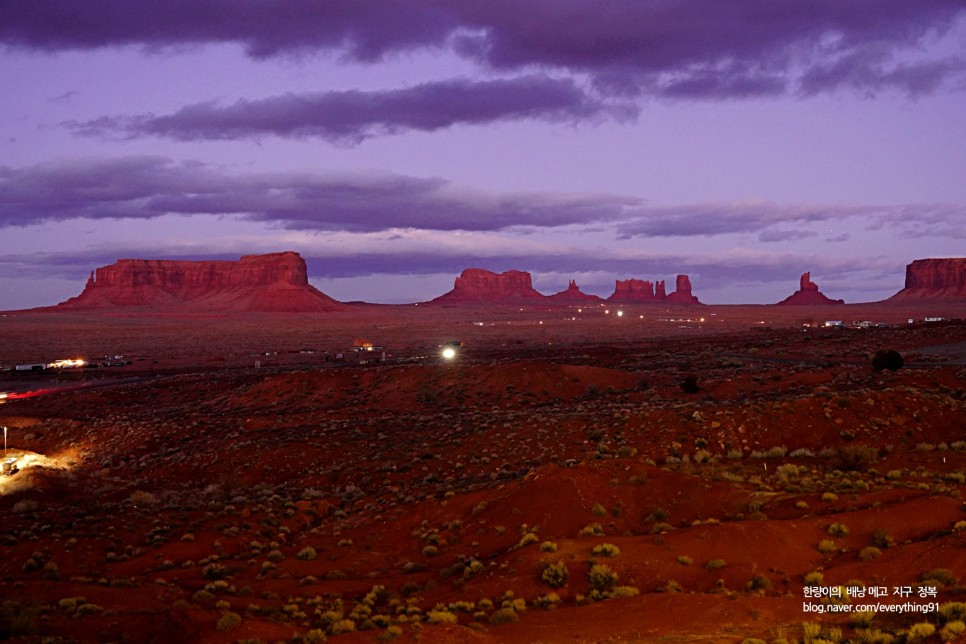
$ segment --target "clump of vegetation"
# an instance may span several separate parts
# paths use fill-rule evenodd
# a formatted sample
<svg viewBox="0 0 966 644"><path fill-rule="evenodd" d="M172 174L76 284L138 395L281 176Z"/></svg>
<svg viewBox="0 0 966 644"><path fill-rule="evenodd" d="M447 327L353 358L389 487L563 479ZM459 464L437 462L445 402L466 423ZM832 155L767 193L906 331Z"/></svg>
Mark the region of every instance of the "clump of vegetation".
<svg viewBox="0 0 966 644"><path fill-rule="evenodd" d="M830 539L822 539L818 544L817 548L820 553L825 554L830 554L834 553L838 551L838 547L834 541Z"/></svg>
<svg viewBox="0 0 966 644"><path fill-rule="evenodd" d="M677 556L677 562L682 565L691 565L694 559L689 556L683 555Z"/></svg>
<svg viewBox="0 0 966 644"><path fill-rule="evenodd" d="M714 559L708 561L705 565L705 570L717 570L724 567L726 565L726 561L722 559Z"/></svg>
<svg viewBox="0 0 966 644"><path fill-rule="evenodd" d="M545 552L552 553L557 551L557 543L550 541L544 541L540 546L540 551Z"/></svg>
<svg viewBox="0 0 966 644"><path fill-rule="evenodd" d="M875 462L878 457L878 452L875 448L865 445L854 444L840 447L837 451L835 460L836 468L843 471L857 471L863 469L870 464Z"/></svg>
<svg viewBox="0 0 966 644"><path fill-rule="evenodd" d="M892 350L877 350L871 357L871 361L872 367L876 372L880 372L884 370L896 371L904 367L904 358L898 351Z"/></svg>
<svg viewBox="0 0 966 644"><path fill-rule="evenodd" d="M698 384L698 380L696 374L687 374L680 383L681 388L684 393L691 394L697 393L701 390Z"/></svg>
<svg viewBox="0 0 966 644"><path fill-rule="evenodd" d="M608 543L603 543L593 547L592 554L597 556L614 557L618 556L620 554L620 550L616 545Z"/></svg>
<svg viewBox="0 0 966 644"><path fill-rule="evenodd" d="M564 586L567 582L569 578L569 571L564 560L559 560L555 563L546 563L541 572L541 579L551 587L556 588Z"/></svg>
<svg viewBox="0 0 966 644"><path fill-rule="evenodd" d="M314 548L309 546L304 548L297 553L296 557L301 560L305 560L308 561L316 559L317 553Z"/></svg>
<svg viewBox="0 0 966 644"><path fill-rule="evenodd" d="M223 613L216 623L216 629L219 631L228 631L240 625L242 620L240 615L236 613L228 611L228 612Z"/></svg>
<svg viewBox="0 0 966 644"><path fill-rule="evenodd" d="M830 535L836 537L843 537L849 535L849 528L845 524L837 523L833 523L828 526L827 533Z"/></svg>
<svg viewBox="0 0 966 644"><path fill-rule="evenodd" d="M511 608L502 608L493 612L489 617L489 623L495 625L506 624L516 622L519 618L516 611Z"/></svg>
<svg viewBox="0 0 966 644"><path fill-rule="evenodd" d="M596 564L591 567L588 575L591 586L595 589L602 592L609 590L618 582L618 575L608 566L604 564Z"/></svg>
<svg viewBox="0 0 966 644"><path fill-rule="evenodd" d="M602 525L599 523L591 523L583 528L579 531L578 536L604 536L604 531Z"/></svg>
<svg viewBox="0 0 966 644"><path fill-rule="evenodd" d="M921 577L921 582L935 582L942 586L953 586L956 582L956 577L950 569L944 568L936 568L924 573Z"/></svg>
<svg viewBox="0 0 966 644"><path fill-rule="evenodd" d="M869 546L864 548L860 551L859 556L860 560L865 561L870 561L875 559L881 556L882 552L880 549L874 546Z"/></svg>

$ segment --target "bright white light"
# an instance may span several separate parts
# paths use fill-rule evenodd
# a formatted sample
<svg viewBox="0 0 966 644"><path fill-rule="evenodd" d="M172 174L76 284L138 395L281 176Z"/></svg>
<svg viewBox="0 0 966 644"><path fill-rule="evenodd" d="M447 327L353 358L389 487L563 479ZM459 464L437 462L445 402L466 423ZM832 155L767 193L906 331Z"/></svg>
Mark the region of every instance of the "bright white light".
<svg viewBox="0 0 966 644"><path fill-rule="evenodd" d="M442 357L447 360L451 360L455 358L456 354L455 348L448 347L443 349L442 353Z"/></svg>
<svg viewBox="0 0 966 644"><path fill-rule="evenodd" d="M619 317L623 317L624 314L623 311L619 310L618 312L617 310L617 316Z"/></svg>

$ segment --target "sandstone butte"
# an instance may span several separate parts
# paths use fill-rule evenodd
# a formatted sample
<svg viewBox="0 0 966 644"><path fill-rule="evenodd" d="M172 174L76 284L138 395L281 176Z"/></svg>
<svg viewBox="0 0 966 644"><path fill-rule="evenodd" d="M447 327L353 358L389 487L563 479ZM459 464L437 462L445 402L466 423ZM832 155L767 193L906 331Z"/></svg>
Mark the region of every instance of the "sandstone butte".
<svg viewBox="0 0 966 644"><path fill-rule="evenodd" d="M238 261L213 260L195 261L123 259L93 271L82 293L46 310L109 309L124 307L141 307L166 311L205 312L328 312L342 309L346 307L308 284L306 262L297 252L286 252L244 256Z"/></svg>
<svg viewBox="0 0 966 644"><path fill-rule="evenodd" d="M438 304L509 303L534 303L546 298L532 287L531 275L527 272L511 270L498 274L484 269L467 268L455 280L452 290L432 300L431 303Z"/></svg>
<svg viewBox="0 0 966 644"><path fill-rule="evenodd" d="M617 303L650 303L701 304L697 297L692 294L692 287L688 275L677 275L676 282L676 290L670 294L666 294L666 289L664 280L653 283L648 280L633 279L623 280L616 280L614 293L608 297L607 301Z"/></svg>
<svg viewBox="0 0 966 644"><path fill-rule="evenodd" d="M810 272L805 272L800 279L800 289L777 304L780 305L796 305L800 306L819 305L837 305L844 304L844 300L834 300L826 296L820 292L818 285L810 280Z"/></svg>
<svg viewBox="0 0 966 644"><path fill-rule="evenodd" d="M513 270L498 274L484 269L471 268L465 270L456 279L452 290L430 302L434 304L515 304L519 303L572 304L600 302L602 298L582 292L572 279L567 289L552 295L546 296L534 290L530 273ZM660 302L684 304L701 304L691 292L691 283L687 275L677 275L677 291L665 296L663 282L659 282L656 293L652 282L634 279L616 282L615 291L606 301L618 303L635 303Z"/></svg>
<svg viewBox="0 0 966 644"><path fill-rule="evenodd" d="M588 304L601 302L603 299L596 295L584 293L579 287L574 280L570 280L567 289L546 297L554 303L569 304Z"/></svg>
<svg viewBox="0 0 966 644"><path fill-rule="evenodd" d="M922 299L966 299L966 258L932 258L916 260L907 265L904 288L886 301L900 301Z"/></svg>

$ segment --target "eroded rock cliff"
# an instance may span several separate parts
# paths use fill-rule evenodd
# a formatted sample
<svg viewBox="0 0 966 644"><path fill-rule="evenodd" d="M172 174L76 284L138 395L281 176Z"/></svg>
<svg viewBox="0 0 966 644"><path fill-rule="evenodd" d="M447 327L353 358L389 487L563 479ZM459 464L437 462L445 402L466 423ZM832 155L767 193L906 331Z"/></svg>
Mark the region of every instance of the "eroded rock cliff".
<svg viewBox="0 0 966 644"><path fill-rule="evenodd" d="M485 269L471 268L465 270L455 280L453 289L447 293L434 299L431 303L446 304L494 303L533 302L543 300L545 296L533 289L531 275L526 272L511 270L498 274Z"/></svg>
<svg viewBox="0 0 966 644"><path fill-rule="evenodd" d="M305 261L297 252L287 252L244 256L238 261L207 260L201 261L125 259L94 270L81 294L58 305L62 309L103 309L119 307L142 307L221 311L311 312L340 310L343 305L309 285Z"/></svg>
<svg viewBox="0 0 966 644"><path fill-rule="evenodd" d="M905 287L889 300L929 299L966 299L966 258L933 258L916 260L906 266Z"/></svg>

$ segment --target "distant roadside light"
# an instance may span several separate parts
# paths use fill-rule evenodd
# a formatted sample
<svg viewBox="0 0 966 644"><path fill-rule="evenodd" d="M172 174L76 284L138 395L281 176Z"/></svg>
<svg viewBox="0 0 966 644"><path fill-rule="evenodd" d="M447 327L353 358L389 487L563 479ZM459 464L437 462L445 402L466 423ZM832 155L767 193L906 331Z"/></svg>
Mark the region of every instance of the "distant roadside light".
<svg viewBox="0 0 966 644"><path fill-rule="evenodd" d="M455 358L456 352L455 348L451 347L447 347L442 350L441 356L446 360L451 360Z"/></svg>

